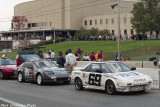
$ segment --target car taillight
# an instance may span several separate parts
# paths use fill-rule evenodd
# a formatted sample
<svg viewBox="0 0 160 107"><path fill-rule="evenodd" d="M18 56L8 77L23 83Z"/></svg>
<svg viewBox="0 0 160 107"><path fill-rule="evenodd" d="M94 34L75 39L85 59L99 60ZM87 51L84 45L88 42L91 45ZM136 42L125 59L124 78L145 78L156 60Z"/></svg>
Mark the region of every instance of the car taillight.
<svg viewBox="0 0 160 107"><path fill-rule="evenodd" d="M147 83L151 84L153 82L150 81Z"/></svg>
<svg viewBox="0 0 160 107"><path fill-rule="evenodd" d="M133 84L131 83L127 83L127 86L131 86Z"/></svg>

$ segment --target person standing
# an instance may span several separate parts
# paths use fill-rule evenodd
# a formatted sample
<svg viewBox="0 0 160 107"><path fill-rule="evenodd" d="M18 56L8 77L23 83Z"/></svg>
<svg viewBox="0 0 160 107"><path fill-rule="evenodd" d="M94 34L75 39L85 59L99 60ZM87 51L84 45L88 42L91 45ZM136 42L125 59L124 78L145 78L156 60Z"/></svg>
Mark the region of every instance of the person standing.
<svg viewBox="0 0 160 107"><path fill-rule="evenodd" d="M64 68L64 64L66 63L65 57L63 55L61 51L59 51L58 54L57 61L58 67L63 68Z"/></svg>
<svg viewBox="0 0 160 107"><path fill-rule="evenodd" d="M102 62L103 60L103 56L102 49L98 54L98 62Z"/></svg>
<svg viewBox="0 0 160 107"><path fill-rule="evenodd" d="M69 54L66 56L66 60L65 67L67 71L68 69L71 73L73 70L73 68L76 64L76 58L74 54L72 54L72 50L70 49L68 49Z"/></svg>
<svg viewBox="0 0 160 107"><path fill-rule="evenodd" d="M90 56L90 60L93 61L95 61L95 56L93 51Z"/></svg>
<svg viewBox="0 0 160 107"><path fill-rule="evenodd" d="M50 58L53 62L55 59L55 53L50 50L48 50L48 54L50 55Z"/></svg>
<svg viewBox="0 0 160 107"><path fill-rule="evenodd" d="M95 53L95 59L97 63L98 61L98 56L99 52L98 51L96 55Z"/></svg>
<svg viewBox="0 0 160 107"><path fill-rule="evenodd" d="M44 59L44 54L43 56L42 51L38 51L38 54L41 59Z"/></svg>

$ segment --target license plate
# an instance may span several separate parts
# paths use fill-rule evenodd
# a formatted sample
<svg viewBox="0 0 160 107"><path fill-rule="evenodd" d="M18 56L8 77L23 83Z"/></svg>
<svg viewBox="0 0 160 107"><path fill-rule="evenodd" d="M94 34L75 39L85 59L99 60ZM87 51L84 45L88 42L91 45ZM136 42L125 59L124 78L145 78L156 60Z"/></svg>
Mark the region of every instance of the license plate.
<svg viewBox="0 0 160 107"><path fill-rule="evenodd" d="M133 91L138 91L146 89L145 88L145 86L135 86L131 87L132 92Z"/></svg>

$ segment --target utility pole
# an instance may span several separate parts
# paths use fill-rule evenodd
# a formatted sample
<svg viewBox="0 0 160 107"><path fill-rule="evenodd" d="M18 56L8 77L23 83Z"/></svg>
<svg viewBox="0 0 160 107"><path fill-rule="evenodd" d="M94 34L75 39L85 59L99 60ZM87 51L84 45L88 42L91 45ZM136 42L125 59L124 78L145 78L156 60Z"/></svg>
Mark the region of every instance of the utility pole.
<svg viewBox="0 0 160 107"><path fill-rule="evenodd" d="M118 61L120 61L120 55L121 57L120 52L120 37L121 33L120 28L120 0L118 0L118 3L110 6L112 7L110 8L114 9L117 5L118 7L118 42L117 40L118 44Z"/></svg>
<svg viewBox="0 0 160 107"><path fill-rule="evenodd" d="M118 61L120 61L120 34L121 36L120 31L120 0L118 0Z"/></svg>

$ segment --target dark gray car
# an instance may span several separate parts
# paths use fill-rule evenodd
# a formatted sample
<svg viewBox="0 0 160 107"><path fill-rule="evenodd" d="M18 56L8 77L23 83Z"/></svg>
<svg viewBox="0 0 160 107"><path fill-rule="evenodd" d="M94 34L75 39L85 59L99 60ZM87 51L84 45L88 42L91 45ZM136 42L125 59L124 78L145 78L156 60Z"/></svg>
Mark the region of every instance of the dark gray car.
<svg viewBox="0 0 160 107"><path fill-rule="evenodd" d="M20 66L17 71L17 75L18 79L19 82L23 82L27 80L34 80L40 85L47 82L62 82L67 84L70 83L71 79L70 76L70 72L65 70L64 68L58 68L58 67L54 62L46 60L39 60L35 61L29 61L25 62L21 65Z"/></svg>

